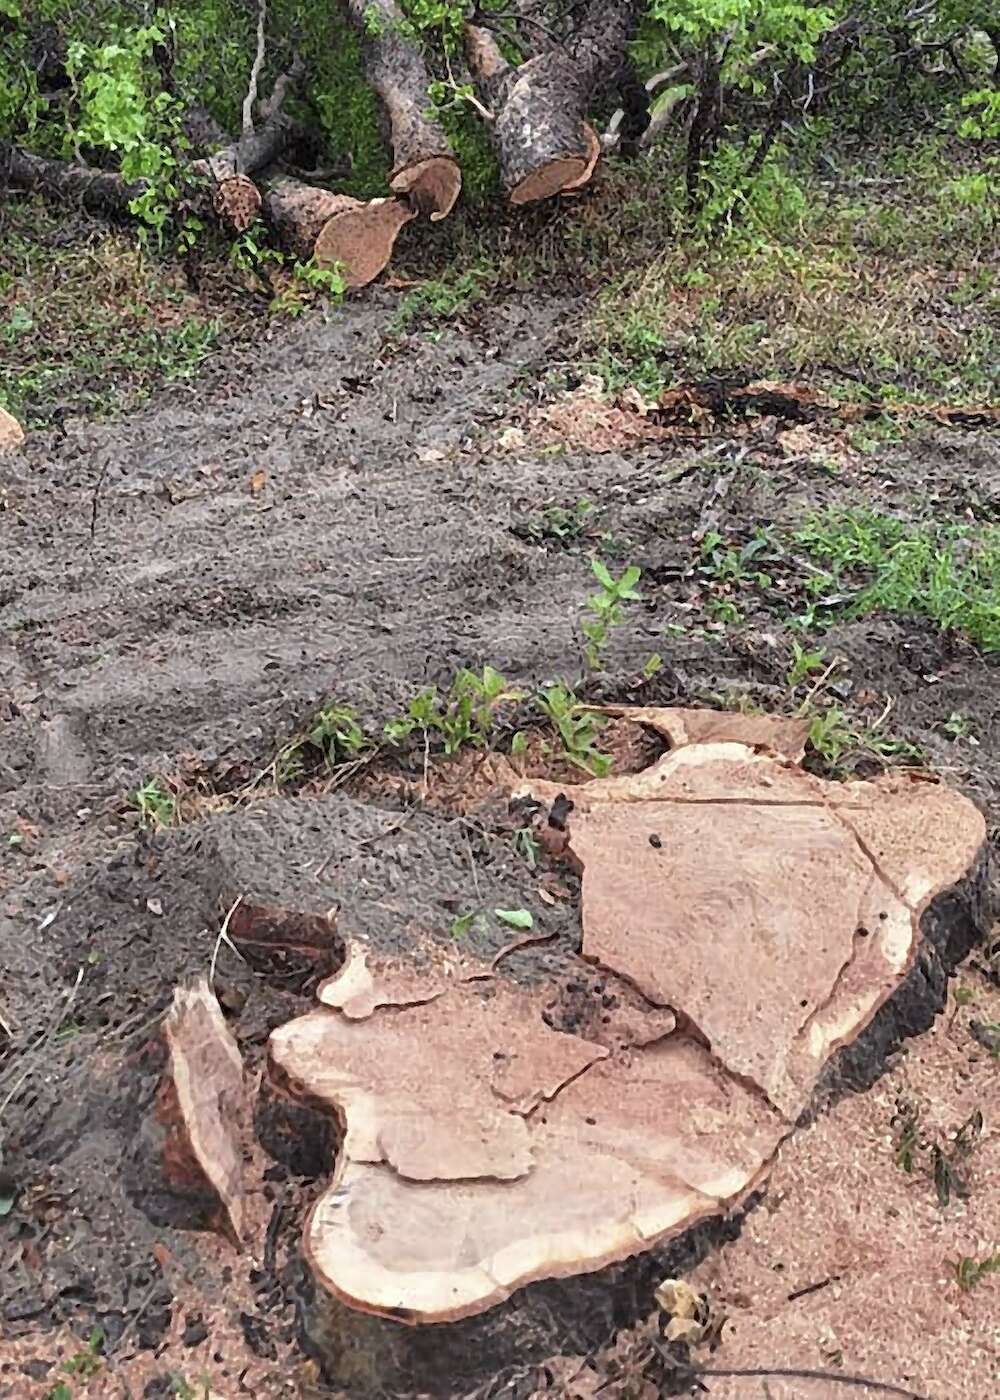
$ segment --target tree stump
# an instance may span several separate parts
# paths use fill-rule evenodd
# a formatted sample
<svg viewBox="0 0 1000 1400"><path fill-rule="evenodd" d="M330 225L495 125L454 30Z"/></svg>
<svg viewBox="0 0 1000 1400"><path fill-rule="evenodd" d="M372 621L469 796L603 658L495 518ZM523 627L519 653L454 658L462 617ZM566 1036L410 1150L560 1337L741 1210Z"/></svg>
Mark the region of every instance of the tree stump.
<svg viewBox="0 0 1000 1400"><path fill-rule="evenodd" d="M568 1327L576 1347L600 1346L642 1307L635 1292L667 1268L663 1251L690 1250L763 1185L780 1145L820 1102L846 1053L877 1075L890 1045L934 1017L949 961L966 950L982 925L986 899L984 818L970 802L924 775L894 773L872 782L824 782L799 767L804 732L796 722L642 709L634 718L672 739L676 747L642 773L567 786L532 780L516 795L543 823L555 803L566 831L566 858L582 877L582 945L525 982L452 963L423 970L369 948L357 929L342 966L319 988L320 1007L273 1032L269 1047L268 1112L295 1122L299 1136L335 1124L333 1175L305 1223L304 1255L310 1277L303 1332L333 1381L369 1396L402 1388L451 1395L456 1384L564 1346Z"/></svg>

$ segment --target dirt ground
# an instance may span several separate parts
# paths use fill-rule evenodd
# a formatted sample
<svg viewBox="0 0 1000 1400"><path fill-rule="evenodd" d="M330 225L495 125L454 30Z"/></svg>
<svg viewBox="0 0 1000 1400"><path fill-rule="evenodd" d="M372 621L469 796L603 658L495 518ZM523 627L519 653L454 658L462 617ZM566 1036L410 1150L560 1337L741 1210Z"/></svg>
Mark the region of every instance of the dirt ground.
<svg viewBox="0 0 1000 1400"><path fill-rule="evenodd" d="M0 464L0 950L0 1122L3 1146L0 1234L0 1397L200 1396L203 1383L224 1399L328 1394L298 1343L296 1233L314 1185L272 1166L260 1187L271 1221L264 1258L242 1259L216 1239L152 1222L137 1178L145 1046L177 982L209 967L232 866L254 859L263 881L292 879L287 842L316 861L337 850L325 876L364 925L452 919L473 886L512 909L538 881L499 822L470 833L434 804L386 842L377 839L419 792L421 777L336 791L318 777L278 792L268 765L318 705L338 700L378 727L426 684L446 685L459 667L491 665L522 686L580 671L579 617L593 586L589 553L643 568L642 595L586 692L591 699L790 708L791 635L783 618L752 601L729 623L698 570L698 539L710 530L739 541L837 504L892 510L918 521L1000 519L1000 442L984 429L921 422L871 451L788 449L767 424L749 435L723 424L701 437L597 441L568 430L556 375L566 326L582 307L556 298L504 299L443 330L389 334L397 296L380 290L327 316L318 313L213 363L198 381L164 390L140 411L106 422L69 418ZM723 1323L717 1346L694 1349L696 1368L826 1370L826 1377L704 1375L679 1389L724 1400L885 1394L836 1379L867 1375L936 1400L985 1400L1000 1387L1000 1273L961 1288L954 1262L1000 1249L999 1063L970 1028L1000 1021L999 982L988 944L962 969L936 1027L901 1049L871 1091L842 1099L790 1142L761 1199L690 1275ZM985 808L994 836L1000 795L1000 697L995 659L918 617L882 615L840 623L822 639L837 666L833 695L862 735L878 719ZM565 1355L493 1378L489 1395L648 1396L678 1392L678 1377L641 1324L596 1357L566 1337ZM219 975L235 992L232 1026L252 1067L271 1028L300 1008L301 997L250 974L222 948ZM985 1119L946 1206L935 1192L931 1160L978 1111ZM182 823L148 832L128 794L156 775L176 791ZM859 739L839 757L844 771L872 772L886 756ZM572 513L582 498L593 505L578 533L550 529L553 506ZM918 1113L911 1171L900 1165L900 1124ZM572 892L550 915L554 930L576 918Z"/></svg>

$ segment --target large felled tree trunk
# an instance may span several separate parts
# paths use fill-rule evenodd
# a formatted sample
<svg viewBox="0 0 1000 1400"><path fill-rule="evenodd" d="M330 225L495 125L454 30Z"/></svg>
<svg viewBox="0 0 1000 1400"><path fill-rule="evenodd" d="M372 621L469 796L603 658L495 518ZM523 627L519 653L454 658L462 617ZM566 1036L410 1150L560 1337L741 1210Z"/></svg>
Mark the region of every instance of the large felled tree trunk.
<svg viewBox="0 0 1000 1400"><path fill-rule="evenodd" d="M264 213L283 244L302 259L312 259L321 268L339 266L347 287L361 287L372 281L387 265L400 229L416 216L408 201L392 197L364 202L345 195L336 194L289 177L277 176L262 184Z"/></svg>
<svg viewBox="0 0 1000 1400"><path fill-rule="evenodd" d="M635 0L621 0L610 4L594 1L573 34L560 44L552 44L520 66L508 64L491 32L474 25L467 26L466 56L484 106L491 112L491 133L510 200L514 205L533 202L582 187L591 177L600 153L600 141L585 119L593 92L621 63L640 8Z"/></svg>
<svg viewBox="0 0 1000 1400"><path fill-rule="evenodd" d="M429 75L418 49L403 32L403 19L394 0L347 0L347 10L360 39L365 76L381 101L388 126L394 161L390 184L395 193L409 197L417 211L439 221L452 210L461 189L461 172L443 128L429 113Z"/></svg>

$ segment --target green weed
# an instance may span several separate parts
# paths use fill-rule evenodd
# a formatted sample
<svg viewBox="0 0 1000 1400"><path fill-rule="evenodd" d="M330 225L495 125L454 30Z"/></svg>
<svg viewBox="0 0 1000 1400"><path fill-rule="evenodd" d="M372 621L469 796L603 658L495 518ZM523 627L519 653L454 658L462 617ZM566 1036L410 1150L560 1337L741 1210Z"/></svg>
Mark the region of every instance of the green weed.
<svg viewBox="0 0 1000 1400"><path fill-rule="evenodd" d="M305 741L323 754L327 767L332 768L343 762L351 761L375 746L363 730L356 712L349 707L341 705L332 705L319 710L305 736Z"/></svg>
<svg viewBox="0 0 1000 1400"><path fill-rule="evenodd" d="M800 644L797 639L792 639L793 660L786 677L789 689L794 690L804 680L825 666L826 650L821 647L814 650L809 650Z"/></svg>
<svg viewBox="0 0 1000 1400"><path fill-rule="evenodd" d="M862 727L852 722L845 712L837 706L829 706L813 714L809 731L809 745L833 774L841 771L845 757L852 754L868 754L883 760L896 761L903 759L919 762L926 756L920 747L904 739L883 734L876 726Z"/></svg>
<svg viewBox="0 0 1000 1400"><path fill-rule="evenodd" d="M398 746L417 732L427 739L434 735L442 742L445 754L451 756L466 744L484 748L496 727L498 712L501 707L523 698L522 693L510 687L504 677L488 664L480 673L465 669L457 674L447 692L441 696L433 686L423 689L411 701L405 713L385 724L383 734L388 743Z"/></svg>
<svg viewBox="0 0 1000 1400"><path fill-rule="evenodd" d="M513 843L515 851L526 863L531 870L537 867L541 850L540 844L530 827L523 827L515 831L513 835Z"/></svg>
<svg viewBox="0 0 1000 1400"><path fill-rule="evenodd" d="M406 329L419 322L431 323L453 319L468 312L472 307L486 299L494 287L495 275L483 267L472 267L460 273L451 280L431 278L404 296L392 321L392 329L398 331Z"/></svg>
<svg viewBox="0 0 1000 1400"><path fill-rule="evenodd" d="M1000 1248L980 1259L966 1255L951 1262L961 1291L970 1291L983 1279L993 1273L1000 1273Z"/></svg>
<svg viewBox="0 0 1000 1400"><path fill-rule="evenodd" d="M634 591L642 571L636 566L628 566L617 580L613 577L603 562L595 558L592 562L592 570L601 590L588 600L588 615L581 621L581 629L586 640L584 652L587 665L591 670L599 668L612 631L621 625L624 618L623 603L641 601L641 595Z"/></svg>
<svg viewBox="0 0 1000 1400"><path fill-rule="evenodd" d="M806 588L813 596L829 595L837 600L826 612L860 618L879 611L924 616L944 630L963 630L985 653L1000 650L1000 527L985 526L978 528L942 524L909 525L899 519L874 513L840 512L814 518L794 535L796 543L824 567L810 578Z"/></svg>
<svg viewBox="0 0 1000 1400"><path fill-rule="evenodd" d="M538 513L528 516L514 525L512 532L527 543L538 544L552 543L565 547L578 543L593 532L599 513L588 499L582 499L570 506L553 505Z"/></svg>
<svg viewBox="0 0 1000 1400"><path fill-rule="evenodd" d="M535 698L535 705L554 727L559 739L562 756L573 765L594 776L601 777L610 773L612 758L598 749L599 733L605 722L601 716L583 708L574 692L562 683L555 683L542 689Z"/></svg>
<svg viewBox="0 0 1000 1400"><path fill-rule="evenodd" d="M171 825L175 822L177 808L176 799L172 792L165 786L162 780L154 777L149 779L131 795L131 804L139 811L142 825L149 828L163 828Z"/></svg>

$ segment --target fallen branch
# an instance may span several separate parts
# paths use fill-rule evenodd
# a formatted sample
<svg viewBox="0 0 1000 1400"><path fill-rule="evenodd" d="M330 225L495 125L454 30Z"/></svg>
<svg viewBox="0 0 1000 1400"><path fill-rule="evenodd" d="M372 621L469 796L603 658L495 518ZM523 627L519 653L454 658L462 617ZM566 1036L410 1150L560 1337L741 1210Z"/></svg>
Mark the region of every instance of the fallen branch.
<svg viewBox="0 0 1000 1400"><path fill-rule="evenodd" d="M132 205L150 190L146 180L128 182L117 172L110 172L83 165L36 155L11 144L2 144L0 148L0 191L12 186L62 202L75 203L89 212L116 219L134 219Z"/></svg>

